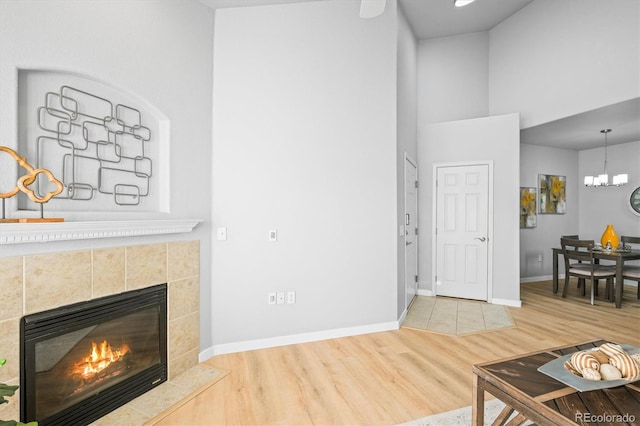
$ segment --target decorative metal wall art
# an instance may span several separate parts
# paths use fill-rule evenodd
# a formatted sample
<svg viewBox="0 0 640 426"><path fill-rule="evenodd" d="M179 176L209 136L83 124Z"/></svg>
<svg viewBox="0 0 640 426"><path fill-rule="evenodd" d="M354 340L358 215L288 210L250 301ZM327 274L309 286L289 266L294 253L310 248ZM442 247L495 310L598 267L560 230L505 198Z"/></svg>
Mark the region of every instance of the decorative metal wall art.
<svg viewBox="0 0 640 426"><path fill-rule="evenodd" d="M151 140L151 130L143 124L142 114L138 109L122 104L115 104L103 97L64 84L57 92L46 92L43 106L37 108L37 125L45 134L36 138L36 167L47 167L59 173L65 189L58 198L82 201L92 200L99 194L106 194L117 206L138 206L143 198L149 195L153 164L148 152L148 145Z"/></svg>

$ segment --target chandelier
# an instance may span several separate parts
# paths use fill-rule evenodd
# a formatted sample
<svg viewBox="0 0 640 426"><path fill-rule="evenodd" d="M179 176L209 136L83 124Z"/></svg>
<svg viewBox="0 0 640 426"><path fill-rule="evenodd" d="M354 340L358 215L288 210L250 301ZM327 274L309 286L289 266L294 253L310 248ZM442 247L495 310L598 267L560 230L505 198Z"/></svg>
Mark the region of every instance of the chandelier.
<svg viewBox="0 0 640 426"><path fill-rule="evenodd" d="M612 184L609 184L609 176L607 170L607 137L608 133L612 131L611 129L604 129L599 132L604 134L605 138L604 153L604 171L602 174L594 176L585 176L584 181L584 185L588 187L604 187L612 185L615 186L620 186L625 185L628 181L628 174L619 174L613 176Z"/></svg>

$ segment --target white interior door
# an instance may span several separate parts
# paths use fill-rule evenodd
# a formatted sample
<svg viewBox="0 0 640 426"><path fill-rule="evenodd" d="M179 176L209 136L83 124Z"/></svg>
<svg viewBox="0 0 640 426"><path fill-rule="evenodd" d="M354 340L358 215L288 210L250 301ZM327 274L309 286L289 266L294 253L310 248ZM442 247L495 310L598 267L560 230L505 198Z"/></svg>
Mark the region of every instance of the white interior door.
<svg viewBox="0 0 640 426"><path fill-rule="evenodd" d="M489 168L488 164L437 167L436 203L436 295L481 300L487 300L488 290L488 246Z"/></svg>
<svg viewBox="0 0 640 426"><path fill-rule="evenodd" d="M405 207L405 223L404 227L405 255L405 310L410 305L417 293L418 278L418 192L417 185L418 179L416 163L405 155L404 177Z"/></svg>

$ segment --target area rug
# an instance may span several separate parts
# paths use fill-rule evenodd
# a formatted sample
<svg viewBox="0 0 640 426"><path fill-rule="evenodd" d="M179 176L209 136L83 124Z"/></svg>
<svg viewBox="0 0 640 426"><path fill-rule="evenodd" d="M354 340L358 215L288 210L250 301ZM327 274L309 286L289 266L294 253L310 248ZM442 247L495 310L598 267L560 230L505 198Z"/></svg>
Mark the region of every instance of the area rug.
<svg viewBox="0 0 640 426"><path fill-rule="evenodd" d="M470 334L512 327L517 326L505 306L476 301L454 299L440 297L416 296L401 327L425 330L440 333L458 335Z"/></svg>
<svg viewBox="0 0 640 426"><path fill-rule="evenodd" d="M468 426L472 424L472 408L469 406L443 413L436 414L405 423L398 426ZM484 421L484 425L491 425L505 406L503 402L497 399L493 399L485 402ZM523 425L531 425L531 421L526 421ZM515 417L515 412L510 418Z"/></svg>

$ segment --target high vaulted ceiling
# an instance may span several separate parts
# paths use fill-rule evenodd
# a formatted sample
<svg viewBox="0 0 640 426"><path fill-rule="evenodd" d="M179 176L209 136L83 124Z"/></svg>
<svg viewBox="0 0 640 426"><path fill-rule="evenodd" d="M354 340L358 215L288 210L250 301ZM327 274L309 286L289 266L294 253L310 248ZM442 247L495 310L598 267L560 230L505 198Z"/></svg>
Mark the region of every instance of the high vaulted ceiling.
<svg viewBox="0 0 640 426"><path fill-rule="evenodd" d="M415 35L419 39L434 38L489 30L534 0L479 0L467 6L460 8L455 7L452 0L398 0L406 15ZM208 6L215 9L224 8L284 4L327 0L199 0ZM338 0L345 1L360 2L360 0Z"/></svg>
<svg viewBox="0 0 640 426"><path fill-rule="evenodd" d="M600 147L605 144L600 129L612 127L613 131L608 136L608 144L612 145L636 141L640 140L640 99L633 99L628 101L598 109L526 129L521 130L521 142L531 144L578 150ZM478 0L465 7L459 8L454 7L453 0L398 0L417 38L423 40L457 35L489 30L530 4L534 0ZM292 3L300 3L325 0L199 0L213 9L233 7L258 6ZM362 0L333 0L358 2Z"/></svg>
<svg viewBox="0 0 640 426"><path fill-rule="evenodd" d="M420 39L428 39L489 30L515 13L534 0L478 0L464 7L455 7L452 0L398 0L404 11L416 37Z"/></svg>

